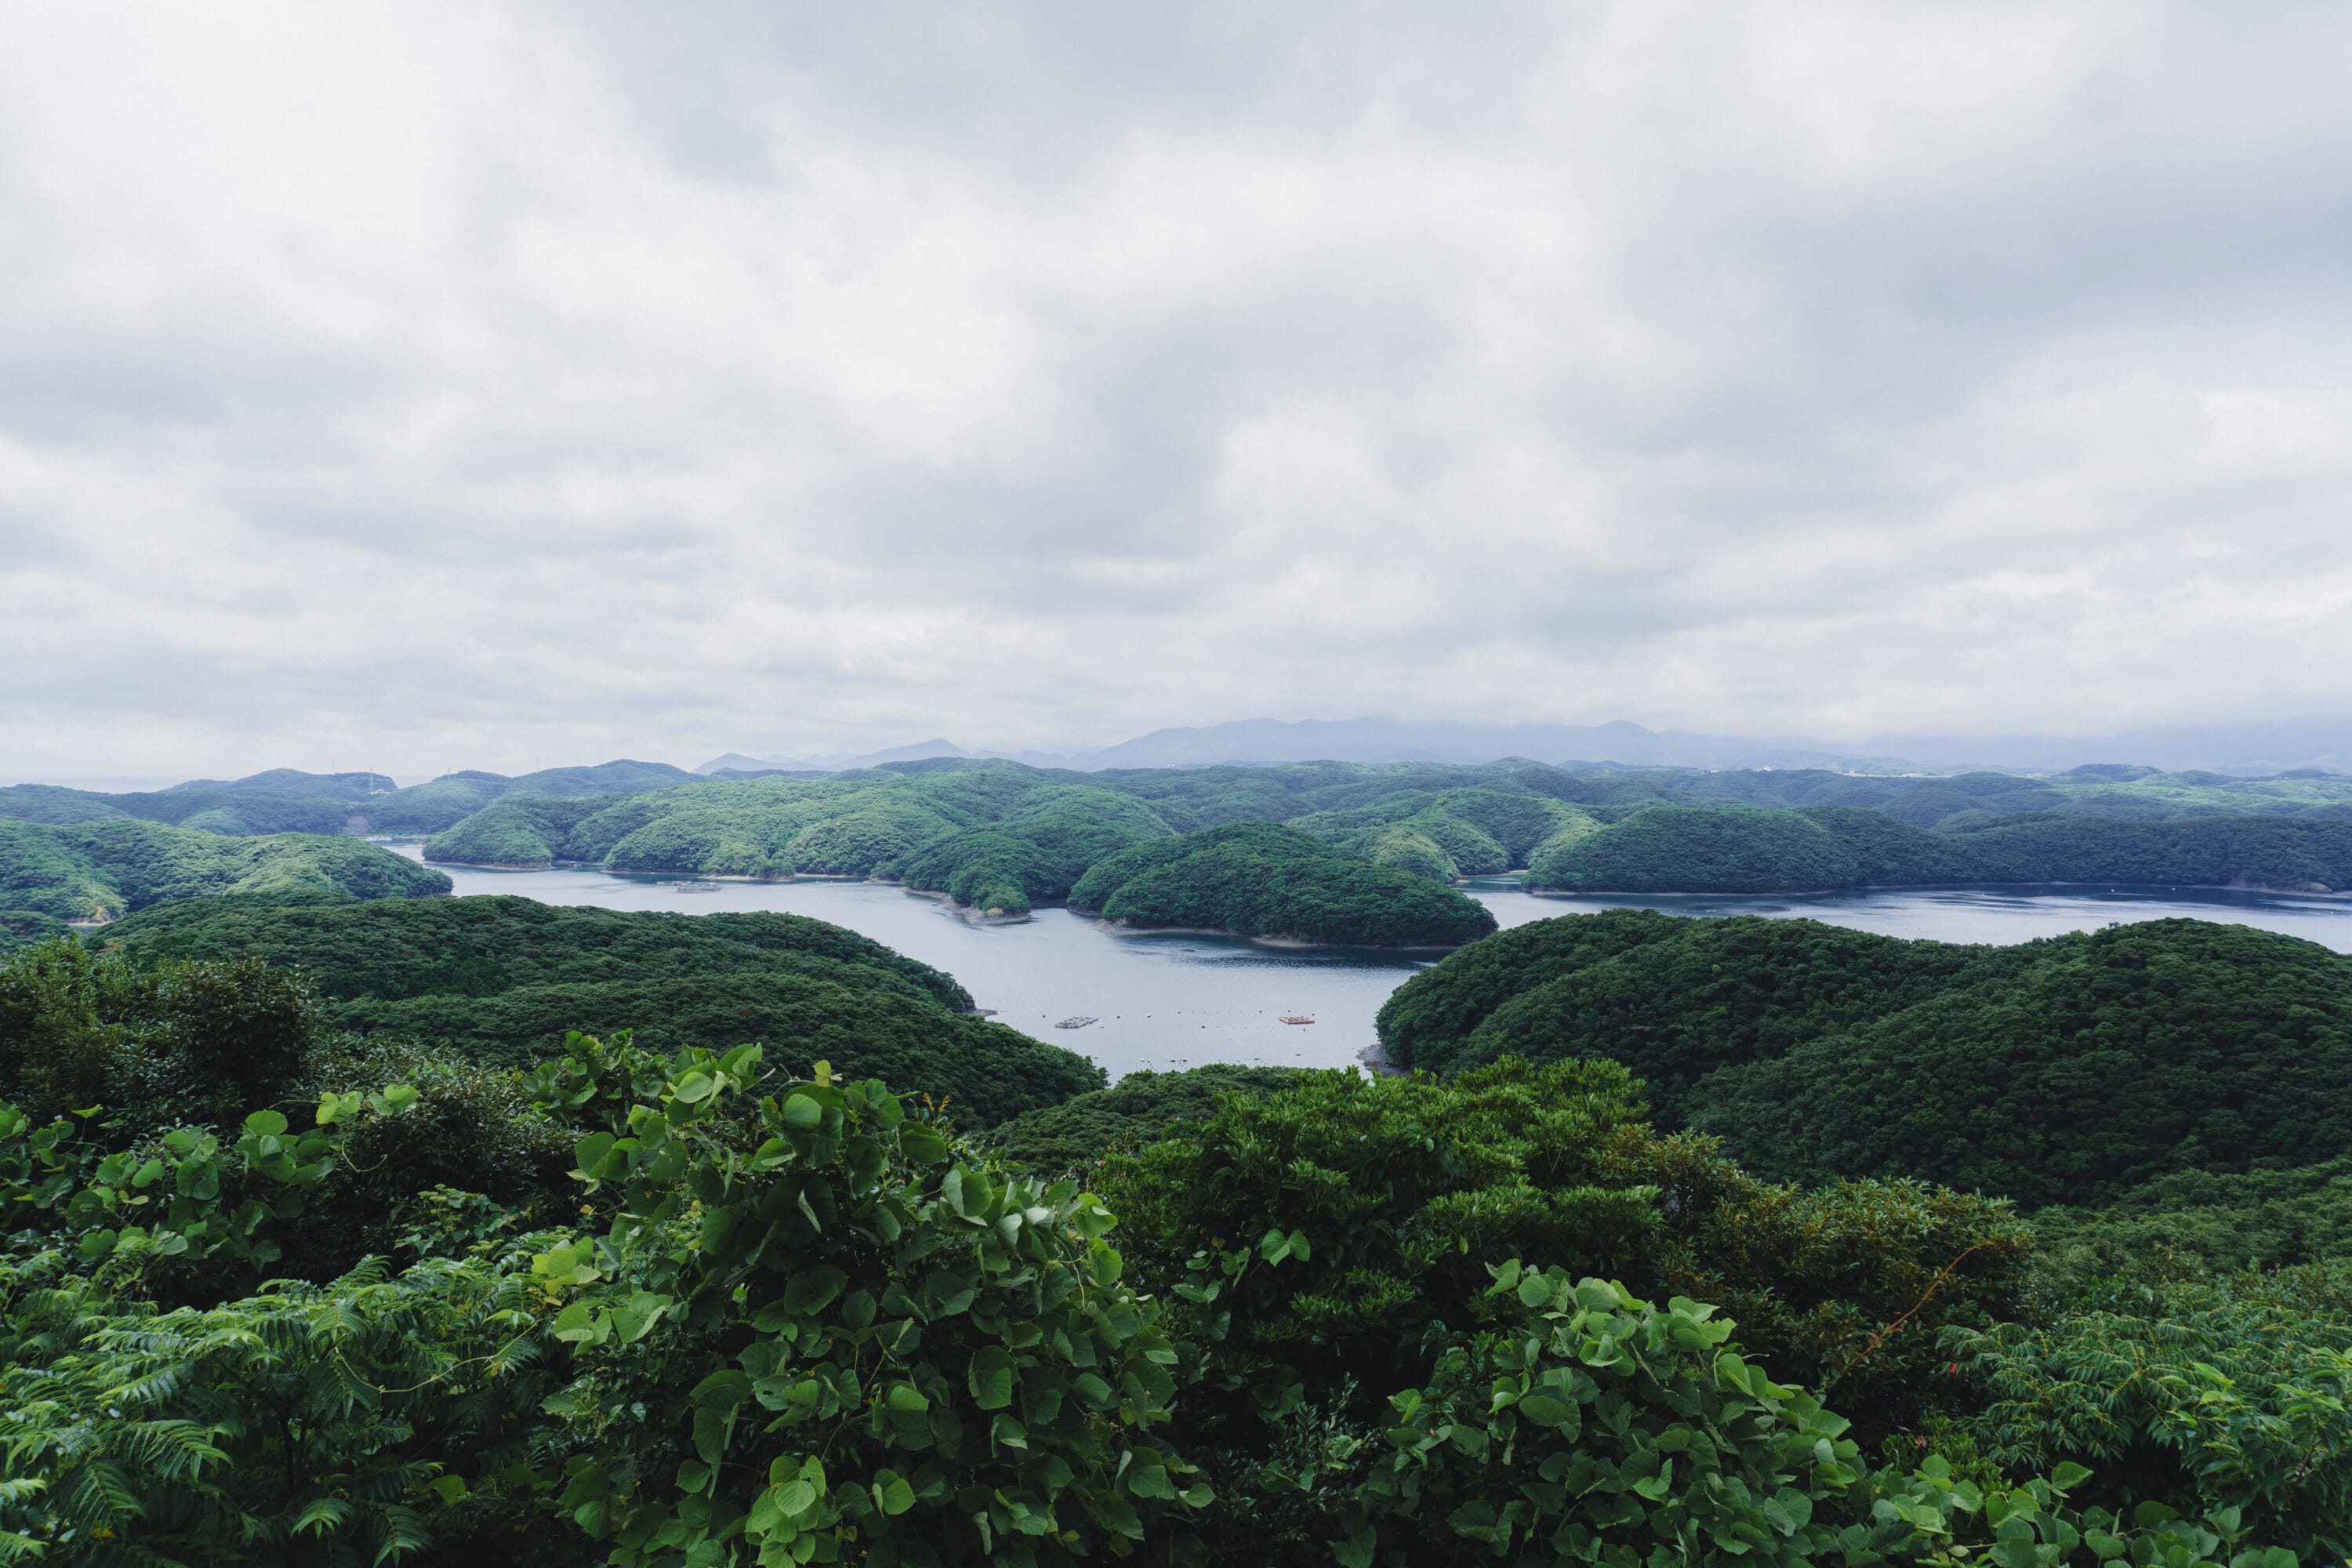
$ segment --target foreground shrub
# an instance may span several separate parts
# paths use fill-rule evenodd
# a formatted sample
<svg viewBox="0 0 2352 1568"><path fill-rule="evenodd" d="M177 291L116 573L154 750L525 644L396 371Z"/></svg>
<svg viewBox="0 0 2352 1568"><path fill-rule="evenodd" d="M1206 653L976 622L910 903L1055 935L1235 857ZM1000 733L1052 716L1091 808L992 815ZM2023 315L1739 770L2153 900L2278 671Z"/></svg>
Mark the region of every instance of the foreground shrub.
<svg viewBox="0 0 2352 1568"><path fill-rule="evenodd" d="M2341 1561L2352 1553L2352 1270L2340 1264L2216 1281L2122 1286L2094 1305L2042 1328L2014 1322L1948 1333L1945 1348L1990 1403L1970 1427L1979 1447L1993 1462L2026 1473L2079 1462L2098 1473L2094 1495L2111 1501L2129 1494L2155 1500L2182 1513L2233 1512L2305 1557Z"/></svg>
<svg viewBox="0 0 2352 1568"><path fill-rule="evenodd" d="M576 1151L590 1199L614 1215L604 1236L553 1250L537 1267L569 1299L551 1332L574 1345L578 1377L549 1404L588 1453L571 1461L562 1505L593 1537L613 1540L614 1564L724 1562L737 1538L763 1563L833 1560L845 1540L874 1568L986 1561L1047 1566L1147 1546L1160 1561L1192 1545L1184 1520L1213 1499L1164 1439L1177 1353L1159 1325L1160 1309L1125 1283L1108 1211L1090 1194L971 1168L879 1082L834 1083L828 1067L751 1103L761 1051L684 1052L667 1064L630 1046L574 1037L569 1056L530 1080L542 1105L597 1126Z"/></svg>
<svg viewBox="0 0 2352 1568"><path fill-rule="evenodd" d="M326 1288L280 1283L261 1295L216 1308L156 1314L67 1273L56 1253L0 1269L7 1313L6 1364L0 1384L0 1561L74 1563L98 1568L175 1562L217 1565L394 1561L432 1542L485 1535L511 1539L530 1522L533 1420L552 1383L528 1298L528 1249L487 1263L429 1262L394 1279L375 1263Z"/></svg>

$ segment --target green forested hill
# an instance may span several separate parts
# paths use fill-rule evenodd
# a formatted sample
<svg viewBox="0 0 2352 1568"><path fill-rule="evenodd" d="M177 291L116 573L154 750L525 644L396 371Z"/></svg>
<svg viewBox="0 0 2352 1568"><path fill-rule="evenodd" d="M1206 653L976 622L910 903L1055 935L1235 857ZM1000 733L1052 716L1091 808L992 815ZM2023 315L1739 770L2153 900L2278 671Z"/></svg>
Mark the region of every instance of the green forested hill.
<svg viewBox="0 0 2352 1568"><path fill-rule="evenodd" d="M1362 945L1453 946L1494 931L1494 916L1481 904L1427 879L1339 856L1315 837L1275 824L1243 823L1194 834L1145 841L1091 868L1069 894L1071 905L1137 929L1197 929Z"/></svg>
<svg viewBox="0 0 2352 1568"><path fill-rule="evenodd" d="M2038 1203L2105 1203L2170 1172L2277 1169L2328 1160L2352 1150L2352 959L2296 939L2242 927L2177 919L2120 927L1999 951L2012 962L1868 1024L1797 1045L1779 1058L1727 1068L1695 1090L1691 1123L1722 1134L1756 1169L1814 1182L1848 1174L1915 1175Z"/></svg>
<svg viewBox="0 0 2352 1568"><path fill-rule="evenodd" d="M1527 879L1531 890L1632 892L1759 892L1965 882L2097 882L2263 888L2324 892L2352 887L2352 821L2311 816L2223 816L2165 822L2141 822L2076 815L2036 814L1927 832L1868 808L1851 806L1722 810L1660 804L1548 850Z"/></svg>
<svg viewBox="0 0 2352 1568"><path fill-rule="evenodd" d="M302 900L247 895L197 899L158 906L107 927L92 940L149 963L169 960L262 957L279 966L299 968L328 999L494 994L515 987L604 983L646 972L689 974L778 964L850 984L930 1000L953 1011L969 1011L972 999L951 977L868 938L829 922L778 911L731 912L696 916L563 907L512 896L472 896L416 902L353 902L322 895Z"/></svg>
<svg viewBox="0 0 2352 1568"><path fill-rule="evenodd" d="M93 940L142 963L257 958L304 974L325 1000L324 1022L368 1038L410 1038L486 1062L518 1065L560 1049L568 1029L606 1033L634 1027L642 1042L667 1051L690 1045L717 1049L763 1040L773 1053L834 1061L842 1071L888 1072L915 1089L957 1100L971 1125L983 1126L1100 1086L1101 1073L1082 1057L968 1013L972 999L948 975L847 930L808 918L768 911L691 916L559 907L494 895L399 904L310 900L290 904L263 897L191 900L159 907L110 926Z"/></svg>
<svg viewBox="0 0 2352 1568"><path fill-rule="evenodd" d="M957 904L1002 914L1025 914L1035 901L1065 900L1089 869L1137 844L1171 836L1171 830L1152 809L1129 797L1066 786L1043 793L1002 824L962 828L931 841L896 860L891 868L912 889L944 892Z"/></svg>
<svg viewBox="0 0 2352 1568"><path fill-rule="evenodd" d="M163 791L110 794L34 784L0 787L0 818L64 825L129 817L235 837L283 833L409 835L438 831L508 795L566 798L646 791L694 782L696 775L670 765L623 760L590 767L554 768L516 777L474 771L457 772L407 789L397 789L388 776L371 773L316 774L281 768L235 781L194 780Z"/></svg>
<svg viewBox="0 0 2352 1568"><path fill-rule="evenodd" d="M1785 1180L1910 1175L2039 1204L2100 1204L2174 1171L2240 1172L2310 1164L2352 1152L2352 959L2297 939L2234 925L2170 919L2000 948L1912 942L1782 919L1681 920L1650 911L1622 910L1537 922L1469 946L1401 986L1379 1017L1385 1049L1402 1065L1454 1072L1503 1058L1612 1057L1642 1077L1662 1121L1715 1132L1747 1167Z"/></svg>
<svg viewBox="0 0 2352 1568"><path fill-rule="evenodd" d="M211 893L334 890L360 899L419 898L446 893L452 886L446 875L353 838L289 834L234 838L125 818L71 826L50 826L0 819L0 907L33 910L64 920L109 919L162 901Z"/></svg>
<svg viewBox="0 0 2352 1568"><path fill-rule="evenodd" d="M512 792L431 839L429 860L532 867L567 859L652 873L754 877L877 875L1011 913L1066 895L1091 865L1142 838L1255 822L1284 822L1348 858L1442 883L1525 868L1536 890L1757 892L1967 881L2105 880L2332 889L2352 881L2352 781L2323 777L2242 780L2109 768L2039 780L1983 773L1936 779L1867 779L1817 771L1712 773L1684 769L1552 768L1517 758L1484 764L1332 763L1076 773L992 760L936 759L819 778L721 779L635 793L562 798Z"/></svg>
<svg viewBox="0 0 2352 1568"><path fill-rule="evenodd" d="M866 875L889 871L895 863L961 830L1024 821L1050 812L1121 826L1122 831L1168 831L1150 811L1126 796L1082 784L1075 785L1015 764L917 773L874 772L818 780L770 779L695 784L653 793L562 802L522 796L504 799L427 842L428 859L479 864L537 865L554 860L598 861L616 870L736 876Z"/></svg>

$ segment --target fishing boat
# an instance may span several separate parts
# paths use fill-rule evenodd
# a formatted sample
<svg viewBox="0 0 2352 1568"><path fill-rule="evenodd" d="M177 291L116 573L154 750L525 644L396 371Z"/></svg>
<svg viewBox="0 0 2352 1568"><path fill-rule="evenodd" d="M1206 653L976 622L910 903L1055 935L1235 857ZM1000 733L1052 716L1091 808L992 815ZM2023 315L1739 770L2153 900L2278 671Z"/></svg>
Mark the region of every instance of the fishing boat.
<svg viewBox="0 0 2352 1568"><path fill-rule="evenodd" d="M1316 1020L1310 1016L1282 1016L1279 1020L1282 1024L1290 1025L1312 1025Z"/></svg>
<svg viewBox="0 0 2352 1568"><path fill-rule="evenodd" d="M1075 1016L1059 1021L1055 1026L1066 1029L1083 1028L1099 1020L1094 1016Z"/></svg>

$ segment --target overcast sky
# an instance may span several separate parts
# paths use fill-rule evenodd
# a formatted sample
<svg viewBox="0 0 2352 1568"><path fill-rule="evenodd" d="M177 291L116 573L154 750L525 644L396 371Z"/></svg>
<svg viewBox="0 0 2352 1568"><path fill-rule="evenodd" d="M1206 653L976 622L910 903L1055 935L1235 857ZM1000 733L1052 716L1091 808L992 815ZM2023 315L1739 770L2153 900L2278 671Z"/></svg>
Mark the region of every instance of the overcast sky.
<svg viewBox="0 0 2352 1568"><path fill-rule="evenodd" d="M373 766L394 771L876 747L944 733L970 747L1060 749L1235 717L1608 721L1755 734L2103 732L2142 724L2344 712L2352 563L2352 12L2335 5L2007 4L1006 4L59 5L0 0L0 763L14 777Z"/></svg>

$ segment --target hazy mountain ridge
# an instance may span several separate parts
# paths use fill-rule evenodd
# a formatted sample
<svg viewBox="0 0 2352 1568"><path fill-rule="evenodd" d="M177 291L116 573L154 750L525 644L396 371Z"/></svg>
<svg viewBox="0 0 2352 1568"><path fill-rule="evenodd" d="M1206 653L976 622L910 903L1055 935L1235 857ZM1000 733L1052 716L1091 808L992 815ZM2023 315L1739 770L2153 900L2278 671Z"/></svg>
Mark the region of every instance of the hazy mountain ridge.
<svg viewBox="0 0 2352 1568"><path fill-rule="evenodd" d="M1747 769L1811 767L1864 773L1953 773L1980 770L2029 773L2062 772L2086 764L2127 763L2173 773L2194 770L2249 775L2313 768L2352 773L2352 717L2325 717L2255 723L2146 728L2098 738L2016 736L1973 739L1917 735L1873 737L1857 744L1798 738L1772 739L1651 730L1632 722L1503 726L1444 722L1412 723L1381 718L1292 721L1259 719L1157 730L1106 748L1066 753L968 751L943 737L863 754L757 758L732 752L694 771L792 769L838 771L944 756L999 757L1043 767L1094 772L1114 769L1307 762L1477 762L1517 756L1549 763Z"/></svg>

